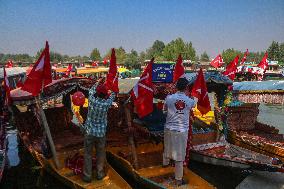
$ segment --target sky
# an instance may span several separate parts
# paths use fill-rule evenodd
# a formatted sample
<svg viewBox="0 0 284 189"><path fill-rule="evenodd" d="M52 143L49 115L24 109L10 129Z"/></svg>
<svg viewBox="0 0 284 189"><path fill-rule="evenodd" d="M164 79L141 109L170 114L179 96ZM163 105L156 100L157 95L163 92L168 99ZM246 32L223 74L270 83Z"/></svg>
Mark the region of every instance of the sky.
<svg viewBox="0 0 284 189"><path fill-rule="evenodd" d="M48 40L52 51L73 56L78 55L85 55L89 56L93 48L98 48L103 56L109 48L122 46L128 52L133 49L139 52L143 51L151 46L156 39L167 43L179 37L188 42L192 42L199 55L205 51L213 58L224 49L232 48L244 51L248 48L251 51L265 51L273 40L284 43L284 0L164 0L0 0L0 53L27 53L34 56L37 51L45 46L45 40Z"/></svg>

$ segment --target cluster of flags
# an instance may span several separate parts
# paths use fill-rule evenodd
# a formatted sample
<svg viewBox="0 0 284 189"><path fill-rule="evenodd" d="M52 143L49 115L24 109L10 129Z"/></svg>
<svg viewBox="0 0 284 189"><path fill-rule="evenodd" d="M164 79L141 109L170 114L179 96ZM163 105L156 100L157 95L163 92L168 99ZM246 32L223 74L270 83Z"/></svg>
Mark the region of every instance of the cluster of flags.
<svg viewBox="0 0 284 189"><path fill-rule="evenodd" d="M5 66L7 68L12 68L13 66L13 61L12 60L8 60Z"/></svg>
<svg viewBox="0 0 284 189"><path fill-rule="evenodd" d="M249 54L248 48L240 62L240 66L238 66L239 56L238 54L227 66L226 69L223 73L223 74L233 80L235 79L235 75L236 73L244 71L249 72L254 74L258 74L262 76L263 76L268 67L268 62L267 60L268 56L267 51L265 54L263 58L256 68L249 68L245 70L244 69L244 63L247 59L247 57ZM216 68L217 68L221 67L223 63L224 63L221 55L219 54L215 59L210 62L210 65Z"/></svg>
<svg viewBox="0 0 284 189"><path fill-rule="evenodd" d="M41 91L44 87L52 82L49 49L48 41L39 58L35 63L28 75L26 80L22 86L22 90L29 92L34 96L38 96ZM153 111L153 97L152 68L154 61L153 57L144 70L139 80L132 90L131 95L139 117L143 117L149 114ZM197 107L202 114L206 114L211 109L208 94L206 83L202 69L200 69L192 89L192 96L198 99ZM115 92L119 92L118 83L118 71L116 61L115 49L112 50L109 62L109 69L105 83L106 88ZM239 56L236 56L227 66L223 74L233 80L237 71ZM180 54L177 59L173 74L173 82L175 83L179 78L184 77L184 68L182 62L182 57ZM263 74L267 68L268 64L267 59L267 53L266 53L262 60L258 65L261 71L260 74ZM218 68L224 64L223 59L220 54L210 63L213 67ZM7 99L9 99L10 89L5 67L4 69L4 82L7 93ZM247 49L240 63L242 66L249 53ZM72 65L69 63L66 73L69 75L72 70ZM13 65L12 61L7 62L6 67L12 67ZM107 64L108 60L104 58L104 64Z"/></svg>
<svg viewBox="0 0 284 189"><path fill-rule="evenodd" d="M153 111L153 101L154 95L153 95L152 70L152 66L154 61L154 57L148 64L137 83L133 88L131 92L131 96L133 100L136 111L139 117L141 118L149 114ZM197 107L202 114L205 114L211 110L206 83L202 69L198 73L197 78L193 86L192 92L192 96L196 97L198 100ZM182 58L179 54L174 70L173 75L173 82L175 83L179 78L184 77L185 73L184 68L182 64Z"/></svg>

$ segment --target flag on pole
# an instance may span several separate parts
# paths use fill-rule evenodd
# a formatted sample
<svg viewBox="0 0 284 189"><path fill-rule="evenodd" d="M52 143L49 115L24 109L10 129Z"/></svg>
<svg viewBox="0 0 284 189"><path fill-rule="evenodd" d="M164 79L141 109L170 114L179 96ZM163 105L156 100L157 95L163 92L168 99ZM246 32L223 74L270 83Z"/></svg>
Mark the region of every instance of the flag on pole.
<svg viewBox="0 0 284 189"><path fill-rule="evenodd" d="M175 69L174 68L173 82L176 82L179 78L184 76L185 71L184 68L181 54L180 53L176 62Z"/></svg>
<svg viewBox="0 0 284 189"><path fill-rule="evenodd" d="M98 66L98 62L100 61L93 61L92 65L93 67L97 67Z"/></svg>
<svg viewBox="0 0 284 189"><path fill-rule="evenodd" d="M12 60L8 60L8 61L5 66L7 68L12 68L13 66L13 61Z"/></svg>
<svg viewBox="0 0 284 189"><path fill-rule="evenodd" d="M234 59L234 60L230 62L227 66L225 72L224 70L223 75L227 76L228 77L233 81L235 78L235 74L237 70L238 60L239 60L239 56L237 55Z"/></svg>
<svg viewBox="0 0 284 189"><path fill-rule="evenodd" d="M5 105L10 105L11 101L10 94L10 89L11 91L9 82L8 77L8 75L7 75L5 67L3 67L4 71L4 87L6 95L5 96Z"/></svg>
<svg viewBox="0 0 284 189"><path fill-rule="evenodd" d="M68 64L68 66L66 72L66 76L70 76L70 74L72 70L72 64Z"/></svg>
<svg viewBox="0 0 284 189"><path fill-rule="evenodd" d="M217 55L215 59L210 62L210 65L216 68L218 68L224 63L223 60L222 56L220 55L221 54Z"/></svg>
<svg viewBox="0 0 284 189"><path fill-rule="evenodd" d="M193 86L191 93L192 96L197 98L198 99L197 106L198 110L202 113L200 114L205 114L211 110L211 108L208 93L205 78L204 80L204 75L201 67L198 73L197 77Z"/></svg>
<svg viewBox="0 0 284 189"><path fill-rule="evenodd" d="M50 61L49 46L47 41L46 40L46 45L38 60L37 60L29 74L28 73L27 78L23 85L22 90L24 90L31 93L33 96L37 96L40 92L42 88L52 82L51 69Z"/></svg>
<svg viewBox="0 0 284 189"><path fill-rule="evenodd" d="M119 92L118 83L118 73L117 69L116 60L115 50L113 47L112 51L111 56L109 69L106 80L105 84L107 89L117 93Z"/></svg>
<svg viewBox="0 0 284 189"><path fill-rule="evenodd" d="M265 73L268 67L268 62L267 57L268 59L268 53L266 52L264 56L260 62L260 63L256 66L260 68L260 72L258 72L262 75Z"/></svg>
<svg viewBox="0 0 284 189"><path fill-rule="evenodd" d="M136 111L139 117L141 118L153 112L153 92L152 73L152 67L154 60L154 58L152 58L145 69L136 85L135 85L131 91L131 96L134 102L134 106L136 107Z"/></svg>
<svg viewBox="0 0 284 189"><path fill-rule="evenodd" d="M247 58L247 57L249 53L247 48L246 52L245 52L243 57L240 63L240 65L243 65Z"/></svg>
<svg viewBox="0 0 284 189"><path fill-rule="evenodd" d="M105 66L107 64L108 60L107 56L106 58L105 56L103 63Z"/></svg>

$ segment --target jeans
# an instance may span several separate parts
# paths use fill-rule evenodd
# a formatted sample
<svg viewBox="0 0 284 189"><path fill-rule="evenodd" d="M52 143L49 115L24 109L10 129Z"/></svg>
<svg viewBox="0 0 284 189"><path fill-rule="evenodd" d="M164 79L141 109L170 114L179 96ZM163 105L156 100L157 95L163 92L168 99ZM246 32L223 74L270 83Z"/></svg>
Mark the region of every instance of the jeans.
<svg viewBox="0 0 284 189"><path fill-rule="evenodd" d="M96 153L96 169L97 177L101 177L105 175L104 169L106 158L105 145L106 141L106 137L97 137L90 135L85 135L84 142L84 149L85 147L84 156L84 166L83 173L84 177L89 178L87 179L92 179L92 163L93 149L93 145L95 145Z"/></svg>

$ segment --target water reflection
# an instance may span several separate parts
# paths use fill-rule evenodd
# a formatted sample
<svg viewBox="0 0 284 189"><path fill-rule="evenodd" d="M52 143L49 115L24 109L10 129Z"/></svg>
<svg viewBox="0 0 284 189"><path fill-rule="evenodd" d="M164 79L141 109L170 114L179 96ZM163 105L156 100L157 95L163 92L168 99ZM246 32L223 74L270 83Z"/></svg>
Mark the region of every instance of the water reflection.
<svg viewBox="0 0 284 189"><path fill-rule="evenodd" d="M9 130L7 131L8 147L7 155L9 167L17 166L20 162L20 161L18 153L18 145L17 130Z"/></svg>

